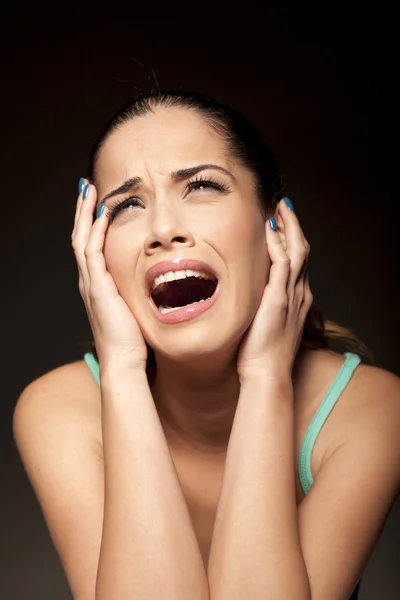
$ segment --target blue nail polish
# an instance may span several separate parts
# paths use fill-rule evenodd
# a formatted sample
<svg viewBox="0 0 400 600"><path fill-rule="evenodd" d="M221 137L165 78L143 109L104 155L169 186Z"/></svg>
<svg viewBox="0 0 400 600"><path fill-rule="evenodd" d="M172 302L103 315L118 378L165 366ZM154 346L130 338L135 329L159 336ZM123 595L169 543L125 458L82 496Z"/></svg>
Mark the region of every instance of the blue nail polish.
<svg viewBox="0 0 400 600"><path fill-rule="evenodd" d="M90 188L90 184L86 184L84 188L82 198L83 196L83 200L87 198Z"/></svg>
<svg viewBox="0 0 400 600"><path fill-rule="evenodd" d="M270 217L272 218L269 218L269 223L272 230L276 232L277 231L277 227L275 218L274 217Z"/></svg>
<svg viewBox="0 0 400 600"><path fill-rule="evenodd" d="M102 202L99 207L97 213L96 218L99 218L102 214L104 210L105 206Z"/></svg>
<svg viewBox="0 0 400 600"><path fill-rule="evenodd" d="M79 180L78 185L78 193L80 194L82 191L85 185L85 181L84 178L81 177Z"/></svg>
<svg viewBox="0 0 400 600"><path fill-rule="evenodd" d="M283 200L284 200L286 204L289 209L290 210L294 212L294 207L292 203L288 197L284 197Z"/></svg>

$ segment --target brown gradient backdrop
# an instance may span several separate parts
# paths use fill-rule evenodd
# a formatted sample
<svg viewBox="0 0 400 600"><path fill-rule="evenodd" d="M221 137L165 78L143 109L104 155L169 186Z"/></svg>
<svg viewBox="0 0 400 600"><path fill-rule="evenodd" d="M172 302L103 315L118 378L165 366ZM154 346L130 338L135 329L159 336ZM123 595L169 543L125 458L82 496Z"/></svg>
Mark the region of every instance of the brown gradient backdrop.
<svg viewBox="0 0 400 600"><path fill-rule="evenodd" d="M121 11L121 16L85 14L42 16L37 5L31 15L21 5L2 20L2 157L1 259L3 343L1 417L0 597L9 600L67 600L71 595L38 505L23 470L11 436L12 412L19 394L26 384L51 368L82 357L81 342L91 337L77 286L77 276L70 241L78 179L85 174L90 145L106 119L135 93L154 87L153 69L160 86L199 90L229 101L253 119L280 158L287 188L311 246L310 277L315 300L328 316L352 327L374 350L378 365L399 375L399 248L395 198L388 174L384 173L383 96L389 79L396 73L385 25L394 18L383 4L367 15L365 6L348 6L302 3L271 5L264 15L246 2L244 7L188 4L178 17L169 11L162 15L151 5L148 15ZM400 597L400 576L398 566L400 509L396 503L365 574L361 594L362 600L391 600Z"/></svg>

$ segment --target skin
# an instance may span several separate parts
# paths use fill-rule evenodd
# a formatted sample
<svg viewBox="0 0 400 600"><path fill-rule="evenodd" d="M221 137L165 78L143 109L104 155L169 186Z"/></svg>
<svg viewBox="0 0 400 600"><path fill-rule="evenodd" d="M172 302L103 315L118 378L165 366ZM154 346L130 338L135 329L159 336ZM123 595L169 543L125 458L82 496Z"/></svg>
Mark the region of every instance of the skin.
<svg viewBox="0 0 400 600"><path fill-rule="evenodd" d="M239 382L235 356L240 340L252 321L258 308L271 266L265 239L265 226L255 194L253 175L226 152L223 139L195 112L179 108L157 108L155 113L134 119L112 134L99 155L96 172L97 204L126 179L138 175L144 182L133 191L143 204L119 213L108 227L104 248L106 266L117 286L119 292L134 315L147 342L154 350L157 363L157 375L152 391L166 430L176 439L207 452L225 452L239 395ZM144 279L146 270L155 263L179 257L200 259L211 265L219 275L221 286L220 297L213 309L196 319L179 325L179 330L185 335L176 335L176 328L160 324L151 313L145 293ZM176 182L171 180L171 172L200 164L216 164L231 172L232 178L211 168L201 172L202 177L210 177L227 188L223 193L212 188L187 191L188 181ZM105 205L109 210L115 201L129 197L131 192L106 200Z"/></svg>

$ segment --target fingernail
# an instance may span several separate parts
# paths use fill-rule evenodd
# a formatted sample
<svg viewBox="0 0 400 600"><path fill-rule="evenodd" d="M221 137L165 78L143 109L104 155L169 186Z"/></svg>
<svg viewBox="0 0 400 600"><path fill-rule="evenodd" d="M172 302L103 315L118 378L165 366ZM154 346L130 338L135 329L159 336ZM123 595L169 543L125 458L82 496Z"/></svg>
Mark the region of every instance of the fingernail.
<svg viewBox="0 0 400 600"><path fill-rule="evenodd" d="M78 185L78 193L80 194L82 191L85 185L85 181L84 178L81 177L79 180Z"/></svg>
<svg viewBox="0 0 400 600"><path fill-rule="evenodd" d="M102 214L104 210L105 206L102 202L99 207L97 213L96 218L99 218Z"/></svg>
<svg viewBox="0 0 400 600"><path fill-rule="evenodd" d="M284 197L283 200L285 201L286 205L289 209L290 210L294 212L294 207L292 203L288 197Z"/></svg>
<svg viewBox="0 0 400 600"><path fill-rule="evenodd" d="M84 188L82 198L83 196L83 200L87 198L90 188L90 184L86 184Z"/></svg>
<svg viewBox="0 0 400 600"><path fill-rule="evenodd" d="M272 218L269 218L269 223L272 230L276 232L277 231L277 227L275 218L274 217L270 217Z"/></svg>

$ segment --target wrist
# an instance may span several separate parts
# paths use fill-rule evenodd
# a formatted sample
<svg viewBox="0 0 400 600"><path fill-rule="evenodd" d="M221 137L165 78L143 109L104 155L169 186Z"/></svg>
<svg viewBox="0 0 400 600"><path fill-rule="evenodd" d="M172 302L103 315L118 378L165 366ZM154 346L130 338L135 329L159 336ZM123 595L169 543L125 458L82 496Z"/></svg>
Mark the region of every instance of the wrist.
<svg viewBox="0 0 400 600"><path fill-rule="evenodd" d="M121 360L117 360L114 358L100 363L100 384L102 388L118 388L130 382L141 383L148 385L146 370L145 366L134 365Z"/></svg>
<svg viewBox="0 0 400 600"><path fill-rule="evenodd" d="M241 387L241 391L248 391L246 390L256 391L264 390L270 394L271 392L278 397L287 396L293 397L293 385L291 373L288 371L284 372L275 370L276 371L266 370L268 369L258 370L255 369L248 372L240 378Z"/></svg>
<svg viewBox="0 0 400 600"><path fill-rule="evenodd" d="M261 364L253 364L246 367L246 369L242 369L239 375L240 381L242 385L251 381L260 383L264 385L279 386L292 383L292 369L290 365L285 365L265 362Z"/></svg>

